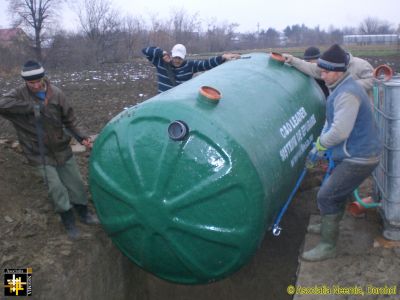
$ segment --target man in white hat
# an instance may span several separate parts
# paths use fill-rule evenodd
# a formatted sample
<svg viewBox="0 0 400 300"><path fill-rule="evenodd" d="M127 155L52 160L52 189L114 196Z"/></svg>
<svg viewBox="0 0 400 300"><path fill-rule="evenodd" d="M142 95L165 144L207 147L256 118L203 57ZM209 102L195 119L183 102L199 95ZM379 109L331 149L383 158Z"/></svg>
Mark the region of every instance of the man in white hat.
<svg viewBox="0 0 400 300"><path fill-rule="evenodd" d="M171 54L158 47L148 47L143 49L142 52L153 65L157 68L158 86L158 92L160 93L170 89L173 87L191 79L195 73L209 70L219 65L228 60L240 58L240 54L227 53L202 60L185 60L186 54L186 49L184 45L180 44L176 44L171 50Z"/></svg>

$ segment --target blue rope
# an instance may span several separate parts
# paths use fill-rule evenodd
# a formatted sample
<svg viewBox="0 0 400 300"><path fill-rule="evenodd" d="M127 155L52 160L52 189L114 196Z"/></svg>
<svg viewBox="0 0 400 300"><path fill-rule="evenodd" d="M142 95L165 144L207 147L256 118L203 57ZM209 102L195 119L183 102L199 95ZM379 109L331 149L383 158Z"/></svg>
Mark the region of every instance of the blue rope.
<svg viewBox="0 0 400 300"><path fill-rule="evenodd" d="M307 166L305 166L297 181L295 186L288 198L284 206L281 210L277 218L276 219L272 228L272 232L275 236L279 236L282 229L279 225L280 222L283 216L291 202L306 174L308 169ZM317 158L318 154L318 151L314 151L310 159L311 162L315 162ZM312 149L311 152L313 151Z"/></svg>
<svg viewBox="0 0 400 300"><path fill-rule="evenodd" d="M307 171L307 167L305 167L297 181L296 184L283 208L281 210L273 225L272 229L272 233L276 236L280 235L282 229L279 225L282 218L293 198L305 176ZM332 158L332 150L327 150L324 155L328 162L328 168L323 179L322 186L330 175L335 166L334 160ZM381 206L381 203L374 203L368 204L363 202L360 198L358 194L358 188L353 193L357 201L363 206L367 208L372 208ZM311 151L315 151L311 158L311 162L314 162L316 160L318 152L313 149Z"/></svg>
<svg viewBox="0 0 400 300"><path fill-rule="evenodd" d="M323 179L322 184L323 184L330 175L335 166L334 160L332 158L332 152L331 150L327 150L325 153L325 157L327 158L328 162L328 168Z"/></svg>

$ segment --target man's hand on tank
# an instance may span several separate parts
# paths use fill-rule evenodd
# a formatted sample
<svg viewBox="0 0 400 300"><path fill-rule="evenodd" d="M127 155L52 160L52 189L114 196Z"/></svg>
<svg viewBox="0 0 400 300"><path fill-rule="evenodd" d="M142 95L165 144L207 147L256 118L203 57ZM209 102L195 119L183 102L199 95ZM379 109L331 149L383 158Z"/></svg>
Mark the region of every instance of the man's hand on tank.
<svg viewBox="0 0 400 300"><path fill-rule="evenodd" d="M284 53L281 55L285 58L285 62L287 63L291 63L293 59L293 55L285 53Z"/></svg>
<svg viewBox="0 0 400 300"><path fill-rule="evenodd" d="M93 145L93 142L91 138L89 137L82 140L82 146L83 144L86 148L91 149L92 149Z"/></svg>
<svg viewBox="0 0 400 300"><path fill-rule="evenodd" d="M222 55L222 57L224 60L225 61L237 59L241 58L240 57L240 55L235 53L226 53Z"/></svg>
<svg viewBox="0 0 400 300"><path fill-rule="evenodd" d="M169 63L170 63L171 59L171 57L169 53L165 51L164 50L162 58L164 62Z"/></svg>
<svg viewBox="0 0 400 300"><path fill-rule="evenodd" d="M326 148L325 147L321 145L320 141L320 137L319 136L316 142L315 146L318 152L319 151L325 151L328 149Z"/></svg>

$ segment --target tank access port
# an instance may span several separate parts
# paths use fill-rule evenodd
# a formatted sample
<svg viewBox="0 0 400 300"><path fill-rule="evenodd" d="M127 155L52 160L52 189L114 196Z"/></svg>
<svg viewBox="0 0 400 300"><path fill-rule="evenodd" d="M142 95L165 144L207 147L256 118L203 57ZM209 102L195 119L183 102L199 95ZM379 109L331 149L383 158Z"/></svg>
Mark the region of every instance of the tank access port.
<svg viewBox="0 0 400 300"><path fill-rule="evenodd" d="M216 103L217 105L222 97L222 96L221 92L217 89L209 86L201 86L198 93L197 100L201 103L205 103L212 104L212 107L216 107Z"/></svg>
<svg viewBox="0 0 400 300"><path fill-rule="evenodd" d="M284 57L281 53L275 52L271 52L270 55L271 59L273 59L273 60L278 62L283 63L285 62L285 58Z"/></svg>
<svg viewBox="0 0 400 300"><path fill-rule="evenodd" d="M188 136L189 132L189 128L187 124L184 121L178 120L171 122L168 127L168 134L171 139L175 141L181 141L185 139Z"/></svg>
<svg viewBox="0 0 400 300"><path fill-rule="evenodd" d="M383 64L385 65L381 65L374 69L373 74L373 75L376 79L380 79L383 75L383 80L386 81L392 80L391 79L393 75L393 70L390 66Z"/></svg>

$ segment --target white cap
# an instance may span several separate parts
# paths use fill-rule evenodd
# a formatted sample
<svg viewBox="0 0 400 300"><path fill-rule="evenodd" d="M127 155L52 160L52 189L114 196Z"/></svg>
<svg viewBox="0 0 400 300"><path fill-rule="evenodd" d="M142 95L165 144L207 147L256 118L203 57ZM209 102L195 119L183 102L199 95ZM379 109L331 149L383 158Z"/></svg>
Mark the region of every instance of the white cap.
<svg viewBox="0 0 400 300"><path fill-rule="evenodd" d="M186 49L184 45L180 44L176 44L172 49L171 53L172 55L172 57L179 57L183 59L185 58L186 54Z"/></svg>

